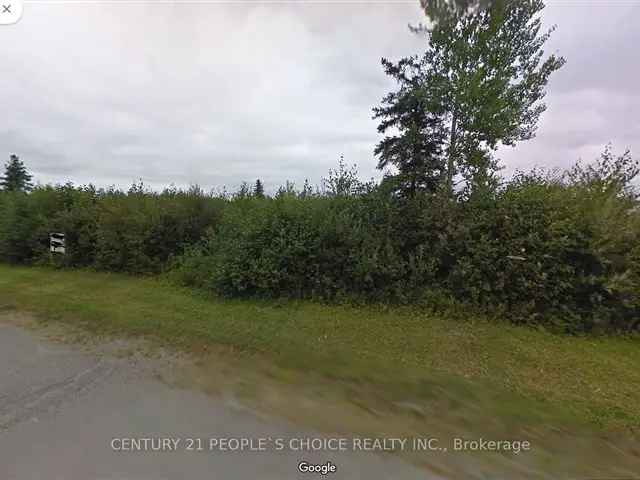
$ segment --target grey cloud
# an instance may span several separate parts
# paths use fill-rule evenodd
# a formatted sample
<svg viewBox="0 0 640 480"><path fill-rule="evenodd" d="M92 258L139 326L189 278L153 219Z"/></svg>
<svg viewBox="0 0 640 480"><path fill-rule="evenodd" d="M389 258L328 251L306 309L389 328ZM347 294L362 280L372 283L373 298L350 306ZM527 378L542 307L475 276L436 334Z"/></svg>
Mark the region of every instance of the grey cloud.
<svg viewBox="0 0 640 480"><path fill-rule="evenodd" d="M404 3L375 4L207 4L27 4L20 24L0 29L1 91L6 114L0 127L0 142L6 155L20 153L39 181L127 185L139 178L158 189L171 183L181 186L196 182L206 188L237 185L242 181L263 178L271 189L289 179L301 184L306 177L317 184L343 153L348 163L357 163L363 178L378 176L372 151L379 138L370 111L393 85L384 75L379 63L382 56L394 59L419 52L426 41L409 33L407 24L421 21L417 0L415 5ZM563 166L581 156L587 160L598 153L606 142L613 141L619 148L637 146L640 127L635 113L640 105L640 94L635 83L640 69L631 45L640 43L640 36L632 21L638 18L638 6L618 3L597 10L560 1L547 9L545 23L559 25L549 48L567 56L568 65L551 80L546 111L536 139L499 152L509 171L534 165Z"/></svg>

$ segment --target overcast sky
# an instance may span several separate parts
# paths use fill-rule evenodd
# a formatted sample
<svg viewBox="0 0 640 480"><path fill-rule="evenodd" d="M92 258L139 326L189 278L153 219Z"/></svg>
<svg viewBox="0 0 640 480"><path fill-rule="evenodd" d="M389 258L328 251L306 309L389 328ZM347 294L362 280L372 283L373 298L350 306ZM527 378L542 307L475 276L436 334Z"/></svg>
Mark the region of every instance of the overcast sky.
<svg viewBox="0 0 640 480"><path fill-rule="evenodd" d="M380 69L380 57L394 59L424 50L424 40L408 32L407 24L423 21L417 0L401 2L251 2L183 3L49 2L25 1L23 19L16 25L0 27L0 94L3 115L0 125L0 159L17 152L41 183L68 181L125 187L141 178L151 187L198 184L206 188L235 187L242 181L262 178L271 191L288 179L300 184L307 178L317 184L343 153L347 162L357 164L363 179L376 175L373 149L379 138L370 110L393 85ZM546 24L558 27L546 48L566 56L567 65L552 77L537 138L498 152L508 174L517 168L566 166L580 158L591 160L611 140L617 152L627 148L640 153L640 1L550 0L543 16Z"/></svg>

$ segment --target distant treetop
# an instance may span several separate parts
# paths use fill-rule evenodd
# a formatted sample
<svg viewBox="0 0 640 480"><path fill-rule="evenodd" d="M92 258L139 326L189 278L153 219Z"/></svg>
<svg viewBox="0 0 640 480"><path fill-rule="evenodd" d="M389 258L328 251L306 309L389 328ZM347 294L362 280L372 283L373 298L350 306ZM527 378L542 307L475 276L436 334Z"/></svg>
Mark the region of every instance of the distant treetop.
<svg viewBox="0 0 640 480"><path fill-rule="evenodd" d="M28 191L33 188L32 179L32 175L29 174L24 164L17 155L12 154L8 163L5 164L5 172L4 176L0 177L0 189L7 191Z"/></svg>

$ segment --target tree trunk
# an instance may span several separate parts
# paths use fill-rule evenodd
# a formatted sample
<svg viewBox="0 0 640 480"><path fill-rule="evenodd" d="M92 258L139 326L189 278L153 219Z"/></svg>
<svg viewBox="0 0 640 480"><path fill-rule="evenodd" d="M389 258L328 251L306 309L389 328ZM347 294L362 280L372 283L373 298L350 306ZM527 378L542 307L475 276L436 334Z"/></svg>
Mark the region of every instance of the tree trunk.
<svg viewBox="0 0 640 480"><path fill-rule="evenodd" d="M449 195L453 196L453 182L455 163L455 150L457 138L457 115L454 109L452 116L452 120L450 134L450 142L448 154L447 177L447 190Z"/></svg>

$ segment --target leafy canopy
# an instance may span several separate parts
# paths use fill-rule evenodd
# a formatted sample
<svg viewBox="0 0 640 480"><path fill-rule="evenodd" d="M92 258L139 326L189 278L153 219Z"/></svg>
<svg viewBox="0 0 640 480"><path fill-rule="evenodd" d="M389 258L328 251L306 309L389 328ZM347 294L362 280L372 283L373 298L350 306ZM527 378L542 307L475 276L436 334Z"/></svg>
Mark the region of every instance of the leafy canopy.
<svg viewBox="0 0 640 480"><path fill-rule="evenodd" d="M546 108L542 101L549 76L565 63L564 59L553 54L545 58L543 47L554 29L542 32L540 14L544 7L542 0L495 0L486 7L473 10L451 8L431 26L412 29L419 34L426 34L429 44L424 54L403 59L395 64L383 58L384 70L400 84L398 90L384 98L382 108L374 110L375 118L381 118L380 132L396 127L398 133L393 140L382 140L376 151L380 158L380 168L392 163L403 173L407 156L400 162L397 152L400 144L407 151L422 151L427 140L440 146L430 150L435 158L439 150L446 154L446 175L439 177L453 193L454 179L460 176L470 185L480 178L489 179L487 172L497 169L491 153L501 144L510 145L534 137L539 117ZM423 165L423 174L434 175L443 165L433 158Z"/></svg>

